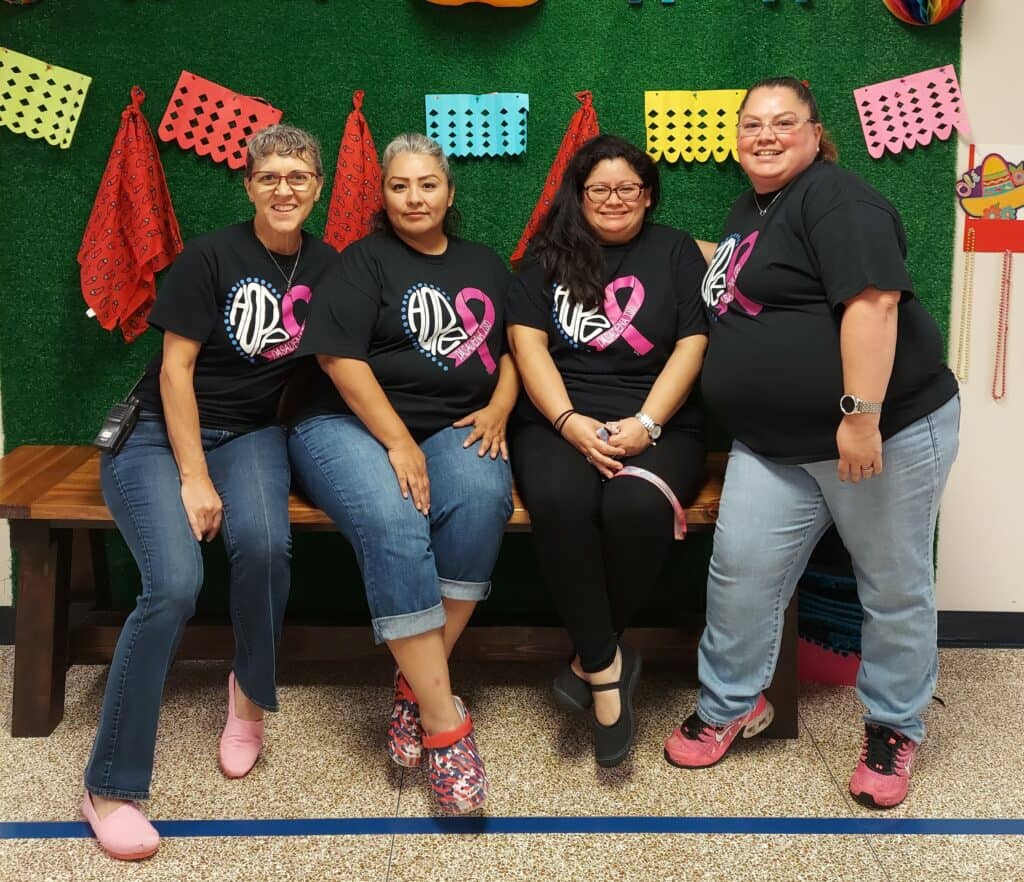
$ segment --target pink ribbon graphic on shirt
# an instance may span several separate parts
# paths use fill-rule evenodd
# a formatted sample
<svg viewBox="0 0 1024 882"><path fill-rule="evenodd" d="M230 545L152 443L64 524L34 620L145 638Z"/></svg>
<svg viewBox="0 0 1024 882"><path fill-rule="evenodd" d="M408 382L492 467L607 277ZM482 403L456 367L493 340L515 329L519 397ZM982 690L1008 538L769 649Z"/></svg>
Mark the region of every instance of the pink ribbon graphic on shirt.
<svg viewBox="0 0 1024 882"><path fill-rule="evenodd" d="M732 254L726 273L726 289L716 306L716 310L719 316L724 314L728 309L730 302L734 300L751 316L757 316L762 310L763 306L747 298L738 288L736 284L737 278L751 254L759 234L755 231L740 242Z"/></svg>
<svg viewBox="0 0 1024 882"><path fill-rule="evenodd" d="M636 276L627 276L614 280L605 287L604 311L608 319L612 322L612 326L588 344L599 351L603 351L620 337L626 340L637 355L645 355L653 349L653 345L640 331L633 327L632 322L642 306L645 299L645 290L641 281ZM631 293L624 310L620 308L615 293L624 288L632 288Z"/></svg>
<svg viewBox="0 0 1024 882"><path fill-rule="evenodd" d="M496 364L486 342L486 338L495 325L495 310L491 299L481 290L474 288L463 288L456 297L454 305L469 338L447 357L454 359L457 368L477 352L488 374L493 374L496 369ZM479 322L468 305L472 300L483 304L483 317Z"/></svg>
<svg viewBox="0 0 1024 882"><path fill-rule="evenodd" d="M290 336L290 339L271 349L261 353L261 357L268 360L276 360L292 353L297 349L301 341L304 329L304 323L297 322L294 312L294 306L297 301L302 301L308 305L312 296L312 290L307 285L296 285L288 290L282 301L281 324Z"/></svg>

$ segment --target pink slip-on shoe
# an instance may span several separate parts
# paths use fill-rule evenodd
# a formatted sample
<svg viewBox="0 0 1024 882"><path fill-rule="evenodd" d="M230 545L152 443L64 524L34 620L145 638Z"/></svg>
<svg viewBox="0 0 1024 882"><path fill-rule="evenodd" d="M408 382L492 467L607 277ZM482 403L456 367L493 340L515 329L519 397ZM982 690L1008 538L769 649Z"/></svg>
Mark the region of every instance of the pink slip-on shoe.
<svg viewBox="0 0 1024 882"><path fill-rule="evenodd" d="M455 729L432 736L424 733L423 746L427 750L429 781L434 793L439 811L446 814L463 814L483 807L488 791L488 783L483 763L475 743L472 720L461 699L457 696L453 698L463 722Z"/></svg>
<svg viewBox="0 0 1024 882"><path fill-rule="evenodd" d="M228 710L227 721L221 736L219 746L219 760L222 771L229 778L235 779L243 777L250 771L258 759L262 745L264 730L264 722L242 720L235 715L235 674L231 672L228 679Z"/></svg>
<svg viewBox="0 0 1024 882"><path fill-rule="evenodd" d="M404 675L396 669L394 684L395 688L394 703L386 743L387 753L394 762L404 767L413 768L420 766L422 761L423 741L423 732L417 699Z"/></svg>
<svg viewBox="0 0 1024 882"><path fill-rule="evenodd" d="M80 811L89 824L99 844L110 857L120 860L131 861L148 858L158 850L160 841L159 834L138 807L133 803L126 803L102 820L98 816L89 793L85 792Z"/></svg>
<svg viewBox="0 0 1024 882"><path fill-rule="evenodd" d="M751 738L766 729L774 719L774 708L761 693L752 711L728 724L716 727L705 722L695 713L691 714L672 734L666 741L664 753L666 760L672 765L685 768L702 768L712 766L721 760L739 734L744 738Z"/></svg>
<svg viewBox="0 0 1024 882"><path fill-rule="evenodd" d="M901 733L888 727L868 723L865 728L860 760L850 780L849 789L857 802L867 807L881 809L894 807L902 802L907 795L911 769L918 745Z"/></svg>

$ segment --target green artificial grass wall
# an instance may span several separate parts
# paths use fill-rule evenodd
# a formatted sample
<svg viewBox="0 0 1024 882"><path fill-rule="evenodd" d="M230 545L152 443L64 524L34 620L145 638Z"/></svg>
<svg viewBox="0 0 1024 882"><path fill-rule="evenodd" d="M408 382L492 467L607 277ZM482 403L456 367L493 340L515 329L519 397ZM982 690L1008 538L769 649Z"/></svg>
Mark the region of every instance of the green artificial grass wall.
<svg viewBox="0 0 1024 882"><path fill-rule="evenodd" d="M87 318L79 287L77 250L130 88L137 83L148 95L143 109L155 131L182 68L283 109L284 121L309 129L322 140L329 184L353 90L366 90L364 110L379 150L400 131L424 129L424 93L514 91L531 96L526 156L453 160L465 235L510 254L531 211L582 89L592 89L601 128L644 144L644 90L742 88L763 76L790 73L809 80L844 165L866 177L902 211L910 242L910 267L922 299L945 331L948 319L954 216L955 145L952 140L872 161L866 151L851 91L859 86L960 60L959 15L933 28L901 25L877 0L815 0L802 6L789 0L682 0L668 7L655 0L633 7L624 0L543 0L533 8L501 9L478 5L448 8L417 0L45 0L32 6L0 6L0 45L93 77L71 148L65 151L0 128L0 167L4 210L0 233L0 376L6 445L89 442L105 409L130 386L161 341L150 331L131 347ZM185 239L249 216L240 173L160 141L160 151L175 208ZM729 204L746 185L738 164L660 164L665 188L658 220L715 240ZM337 537L299 537L295 566L297 597L322 573L319 561L348 553ZM537 580L528 543L510 536L494 581L514 585L517 597L532 596ZM138 577L117 539L111 567L118 595L131 596ZM696 542L673 558L701 581L707 545ZM307 228L321 232L329 195L326 191Z"/></svg>

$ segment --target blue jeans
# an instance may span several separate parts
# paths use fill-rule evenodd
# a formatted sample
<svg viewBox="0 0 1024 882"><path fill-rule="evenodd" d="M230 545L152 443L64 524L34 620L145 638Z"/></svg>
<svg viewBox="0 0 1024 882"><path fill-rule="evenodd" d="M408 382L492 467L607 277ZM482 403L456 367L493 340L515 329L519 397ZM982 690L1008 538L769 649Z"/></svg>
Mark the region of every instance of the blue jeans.
<svg viewBox="0 0 1024 882"><path fill-rule="evenodd" d="M347 414L312 417L295 426L289 437L289 452L296 477L312 502L328 514L355 550L364 584L377 643L418 635L444 626L445 618L442 598L477 601L489 596L491 573L499 551L504 529L512 510L510 469L507 462L478 456L475 445L465 450L462 445L472 428L444 428L419 444L426 458L430 487L429 517L418 512L411 498L403 498L386 450L356 417Z"/></svg>
<svg viewBox="0 0 1024 882"><path fill-rule="evenodd" d="M192 617L204 577L200 546L191 531L181 499L180 478L162 419L144 415L118 455L101 457L101 480L104 498L141 572L141 593L120 634L109 674L97 735L84 777L88 791L111 798L144 799L148 797L164 682L186 623ZM253 702L269 711L277 708L275 681L277 646L290 585L289 470L284 430L274 426L244 434L202 429L201 438L209 473L223 504L221 532L230 560L230 607L236 645L233 668L240 687Z"/></svg>
<svg viewBox="0 0 1024 882"><path fill-rule="evenodd" d="M836 460L784 466L762 458L737 441L730 452L710 566L707 593L707 624L697 653L701 689L697 712L706 723L724 725L752 710L759 694L770 685L778 656L784 613L815 545L833 521L850 555L864 612L861 661L856 692L866 709L865 722L887 725L919 743L926 733L920 715L931 698L938 670L933 543L940 498L958 449L959 397L955 398L883 442L883 474L856 484L838 481Z"/></svg>

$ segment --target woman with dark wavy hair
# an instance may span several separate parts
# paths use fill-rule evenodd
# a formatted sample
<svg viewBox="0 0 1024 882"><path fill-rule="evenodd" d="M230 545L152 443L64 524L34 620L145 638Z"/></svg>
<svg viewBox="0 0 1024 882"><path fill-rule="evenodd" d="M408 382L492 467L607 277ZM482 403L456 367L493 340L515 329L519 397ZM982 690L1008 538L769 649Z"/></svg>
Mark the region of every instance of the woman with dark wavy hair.
<svg viewBox="0 0 1024 882"><path fill-rule="evenodd" d="M685 506L694 498L703 476L705 454L700 410L687 400L701 367L706 341L706 321L698 290L707 264L690 234L648 222L661 197L658 170L646 153L617 136L601 135L583 145L570 163L549 212L508 297L509 340L528 396L521 398L510 442L515 480L529 510L539 563L576 650L572 661L553 681L556 700L570 710L593 710L595 757L602 766L615 766L628 755L635 729L632 701L641 668L640 657L619 639L637 606L659 574Z"/></svg>

